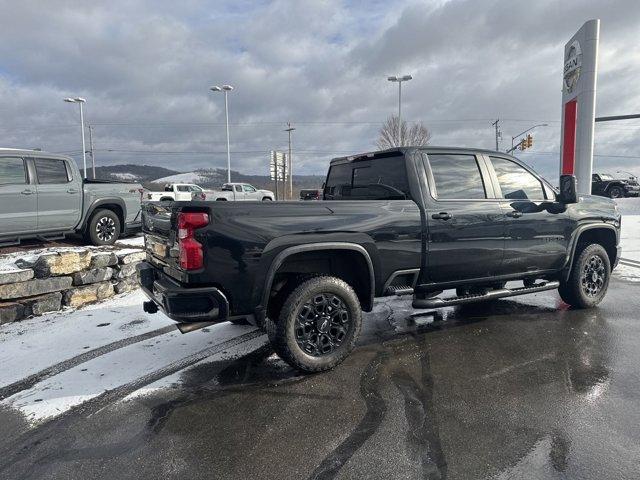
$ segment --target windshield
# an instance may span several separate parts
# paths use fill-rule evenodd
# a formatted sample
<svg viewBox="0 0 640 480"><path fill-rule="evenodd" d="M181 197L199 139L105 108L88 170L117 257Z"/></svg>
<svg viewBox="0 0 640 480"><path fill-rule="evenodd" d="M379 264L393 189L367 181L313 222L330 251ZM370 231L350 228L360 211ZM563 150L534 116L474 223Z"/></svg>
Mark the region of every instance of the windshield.
<svg viewBox="0 0 640 480"><path fill-rule="evenodd" d="M609 174L600 174L601 181L602 180L613 180L613 176Z"/></svg>

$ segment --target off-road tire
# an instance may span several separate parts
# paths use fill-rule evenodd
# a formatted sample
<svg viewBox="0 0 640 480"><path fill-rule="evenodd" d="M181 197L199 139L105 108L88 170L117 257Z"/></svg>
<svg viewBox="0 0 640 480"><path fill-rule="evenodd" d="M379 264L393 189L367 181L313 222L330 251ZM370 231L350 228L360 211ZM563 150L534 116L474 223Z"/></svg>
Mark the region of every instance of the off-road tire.
<svg viewBox="0 0 640 480"><path fill-rule="evenodd" d="M577 308L593 308L601 302L607 291L611 273L611 267L609 258L605 249L599 244L580 244L577 248L574 261L571 267L571 271L567 280L561 280L558 290L560 296L565 303ZM601 265L602 283L597 292L588 293L590 286L595 284L593 278L587 279L588 285L583 282L585 273L590 268L594 268L589 263L593 264L595 258L595 265ZM601 276L597 272L596 276Z"/></svg>
<svg viewBox="0 0 640 480"><path fill-rule="evenodd" d="M616 186L609 188L609 197L613 199L618 198L623 198L624 196L624 192L622 188L617 186Z"/></svg>
<svg viewBox="0 0 640 480"><path fill-rule="evenodd" d="M114 244L116 240L120 237L121 231L121 225L120 220L117 214L111 210L107 209L98 209L92 214L85 231L85 238L93 244L97 246Z"/></svg>
<svg viewBox="0 0 640 480"><path fill-rule="evenodd" d="M338 278L329 276L317 276L301 282L287 297L283 304L277 321L268 318L265 322L268 337L276 353L291 366L306 373L312 373L330 370L342 362L353 349L360 334L362 322L362 313L360 303L356 294L349 284ZM334 296L341 300L349 317L349 328L340 344L331 352L317 356L307 353L298 343L295 332L298 316L306 303L312 300L316 296L326 294Z"/></svg>

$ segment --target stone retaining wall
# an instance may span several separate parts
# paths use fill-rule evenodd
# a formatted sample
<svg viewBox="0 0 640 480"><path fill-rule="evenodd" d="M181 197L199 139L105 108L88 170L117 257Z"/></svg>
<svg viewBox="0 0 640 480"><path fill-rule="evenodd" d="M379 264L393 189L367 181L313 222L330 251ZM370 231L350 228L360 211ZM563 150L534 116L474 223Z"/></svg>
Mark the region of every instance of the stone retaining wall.
<svg viewBox="0 0 640 480"><path fill-rule="evenodd" d="M77 307L106 299L116 294L128 292L137 289L136 265L146 257L143 250L127 248L123 250L103 251L87 248L78 248L64 251L48 251L39 255L29 255L13 259L11 263L2 264L0 270L0 324L20 320L31 316L59 310L66 306Z"/></svg>

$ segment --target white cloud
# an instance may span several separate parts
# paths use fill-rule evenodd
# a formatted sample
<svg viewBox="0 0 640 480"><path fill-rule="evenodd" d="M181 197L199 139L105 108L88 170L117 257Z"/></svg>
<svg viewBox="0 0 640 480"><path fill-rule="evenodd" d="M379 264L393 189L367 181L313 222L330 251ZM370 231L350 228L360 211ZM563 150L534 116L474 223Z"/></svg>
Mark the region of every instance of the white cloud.
<svg viewBox="0 0 640 480"><path fill-rule="evenodd" d="M88 121L94 123L98 163L146 163L184 169L225 165L223 96L207 92L212 83L231 83L237 88L229 95L233 168L253 173L267 173L266 151L286 146L285 122L291 120L297 128L294 137L298 173L324 173L329 158L338 154L372 149L378 124L396 110L396 87L385 80L386 74L412 73L414 78L402 92L405 118L424 121L433 131L436 144L493 147L491 118L503 118L504 146L510 145L510 136L539 121L551 121L550 126L535 132L535 148L524 157L548 175L554 175L559 143L562 46L585 19L602 18L600 71L597 111L600 116L640 111L639 54L634 52L640 19L640 3L631 0L605 3L586 0L560 3L499 0L408 3L404 2L325 1L225 2L45 2L0 2L6 19L0 32L0 100L3 116L0 132L5 146L40 147L55 151L79 151L77 110L61 100L68 95L85 95ZM640 154L635 143L640 121L596 126L596 154L615 154L621 157L596 157L596 167L603 170L634 169ZM163 156L106 151L110 150L198 152Z"/></svg>

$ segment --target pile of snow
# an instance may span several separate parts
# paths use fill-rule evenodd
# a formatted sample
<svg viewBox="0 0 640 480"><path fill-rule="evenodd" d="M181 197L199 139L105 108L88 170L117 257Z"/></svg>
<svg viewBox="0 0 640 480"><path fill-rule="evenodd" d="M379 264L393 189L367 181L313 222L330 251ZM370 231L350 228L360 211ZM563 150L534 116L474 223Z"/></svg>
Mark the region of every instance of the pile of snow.
<svg viewBox="0 0 640 480"><path fill-rule="evenodd" d="M157 179L152 181L152 183L197 183L207 179L195 172L187 172L185 173L177 174L164 177Z"/></svg>
<svg viewBox="0 0 640 480"><path fill-rule="evenodd" d="M115 173L111 173L111 176L116 178L120 180L129 181L139 181L141 177L137 175L132 173L124 172L117 172Z"/></svg>
<svg viewBox="0 0 640 480"><path fill-rule="evenodd" d="M211 183L222 182L223 176L218 170L212 169L199 169L191 172L187 172L163 177L152 181L152 183L191 183L195 184L206 183Z"/></svg>

